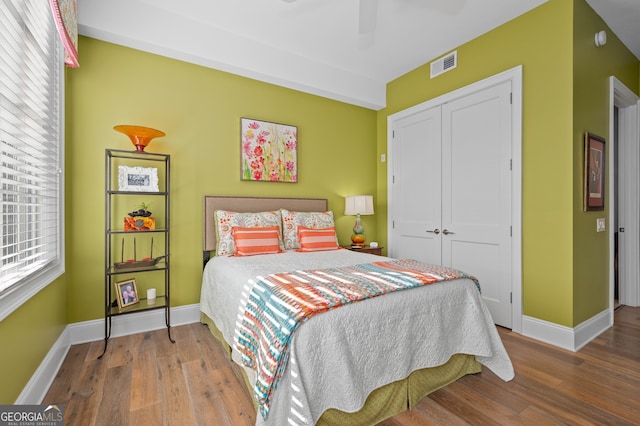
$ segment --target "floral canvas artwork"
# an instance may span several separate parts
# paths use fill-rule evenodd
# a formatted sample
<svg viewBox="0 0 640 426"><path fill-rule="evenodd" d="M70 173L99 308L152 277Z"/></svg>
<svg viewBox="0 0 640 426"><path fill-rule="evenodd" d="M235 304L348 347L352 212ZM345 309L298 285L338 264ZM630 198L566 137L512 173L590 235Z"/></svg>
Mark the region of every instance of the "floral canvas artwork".
<svg viewBox="0 0 640 426"><path fill-rule="evenodd" d="M242 180L281 182L297 182L297 127L293 126L250 119L241 118L241 133L242 153L241 158Z"/></svg>

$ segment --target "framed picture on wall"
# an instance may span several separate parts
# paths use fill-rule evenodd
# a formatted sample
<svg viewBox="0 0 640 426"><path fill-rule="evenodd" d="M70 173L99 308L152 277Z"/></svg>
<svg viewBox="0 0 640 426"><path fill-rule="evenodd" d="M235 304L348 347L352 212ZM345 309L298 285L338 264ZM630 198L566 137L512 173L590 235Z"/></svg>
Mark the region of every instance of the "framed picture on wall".
<svg viewBox="0 0 640 426"><path fill-rule="evenodd" d="M241 118L241 180L276 182L297 182L298 177L297 160L297 127L289 125L275 123L246 118Z"/></svg>
<svg viewBox="0 0 640 426"><path fill-rule="evenodd" d="M604 210L605 196L605 139L588 132L585 135L585 150L584 185L584 211L600 210Z"/></svg>

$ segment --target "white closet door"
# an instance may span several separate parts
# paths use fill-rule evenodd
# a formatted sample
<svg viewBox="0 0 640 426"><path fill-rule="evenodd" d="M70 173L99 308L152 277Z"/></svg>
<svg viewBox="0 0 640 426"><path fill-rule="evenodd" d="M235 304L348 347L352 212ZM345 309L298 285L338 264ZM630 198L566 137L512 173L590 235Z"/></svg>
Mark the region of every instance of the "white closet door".
<svg viewBox="0 0 640 426"><path fill-rule="evenodd" d="M402 119L395 123L392 152L393 176L393 198L390 202L389 212L393 220L391 235L392 242L389 255L396 258L410 258L433 264L441 264L441 196L442 192L441 179L441 110L439 106Z"/></svg>
<svg viewBox="0 0 640 426"><path fill-rule="evenodd" d="M442 231L442 264L475 275L480 281L483 296L496 324L511 328L511 229L511 82L506 82L445 104L442 108Z"/></svg>

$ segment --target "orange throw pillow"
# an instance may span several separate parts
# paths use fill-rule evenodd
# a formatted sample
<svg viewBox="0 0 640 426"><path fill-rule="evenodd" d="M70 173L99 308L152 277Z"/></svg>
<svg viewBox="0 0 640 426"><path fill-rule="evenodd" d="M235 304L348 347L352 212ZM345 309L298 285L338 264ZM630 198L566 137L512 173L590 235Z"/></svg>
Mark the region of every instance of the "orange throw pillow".
<svg viewBox="0 0 640 426"><path fill-rule="evenodd" d="M298 229L298 236L300 247L299 252L305 252L331 250L335 250L340 248L337 242L335 227L315 229L300 226Z"/></svg>
<svg viewBox="0 0 640 426"><path fill-rule="evenodd" d="M240 227L232 227L232 232L236 256L248 256L253 255L281 253L279 243L280 239L278 226L270 226L268 227L252 227L248 228Z"/></svg>

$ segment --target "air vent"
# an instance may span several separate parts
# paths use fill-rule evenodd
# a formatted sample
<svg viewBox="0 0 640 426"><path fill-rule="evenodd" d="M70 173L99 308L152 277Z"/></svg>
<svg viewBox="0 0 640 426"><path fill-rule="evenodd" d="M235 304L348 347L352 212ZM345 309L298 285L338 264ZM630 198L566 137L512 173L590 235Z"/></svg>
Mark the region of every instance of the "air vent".
<svg viewBox="0 0 640 426"><path fill-rule="evenodd" d="M434 61L430 65L430 77L433 78L443 73L451 70L457 67L457 50Z"/></svg>

